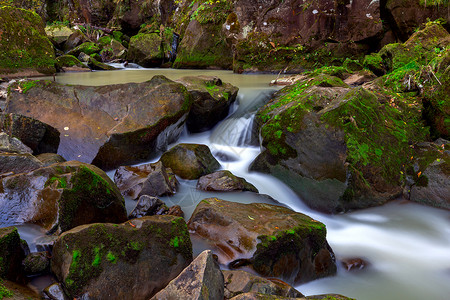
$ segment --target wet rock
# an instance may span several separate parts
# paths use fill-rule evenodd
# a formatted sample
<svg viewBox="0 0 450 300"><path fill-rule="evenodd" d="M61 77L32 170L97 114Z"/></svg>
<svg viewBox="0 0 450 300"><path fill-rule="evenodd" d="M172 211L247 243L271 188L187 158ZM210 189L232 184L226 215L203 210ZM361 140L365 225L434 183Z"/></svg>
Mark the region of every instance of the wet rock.
<svg viewBox="0 0 450 300"><path fill-rule="evenodd" d="M341 265L348 271L354 271L361 270L369 266L370 265L365 259L359 258L346 258L339 260L341 261Z"/></svg>
<svg viewBox="0 0 450 300"><path fill-rule="evenodd" d="M36 156L37 159L42 162L43 166L47 166L51 165L55 163L62 163L66 161L63 157L55 153L43 153Z"/></svg>
<svg viewBox="0 0 450 300"><path fill-rule="evenodd" d="M224 295L224 277L210 250L205 250L194 259L190 265L186 268L162 290L155 295L151 300L177 299L196 300L219 299L223 299Z"/></svg>
<svg viewBox="0 0 450 300"><path fill-rule="evenodd" d="M77 29L70 35L66 41L63 46L63 50L66 52L67 52L84 43L89 41L89 39L81 30Z"/></svg>
<svg viewBox="0 0 450 300"><path fill-rule="evenodd" d="M126 220L126 212L124 200L117 188L105 173L97 167L74 161L70 161L65 163L55 164L26 173L0 178L0 224L14 224L33 223L52 231L63 232L79 225L96 222L122 222Z"/></svg>
<svg viewBox="0 0 450 300"><path fill-rule="evenodd" d="M356 300L339 294L320 294L322 295L317 295L307 296L306 299L317 300L326 300L330 299L343 300Z"/></svg>
<svg viewBox="0 0 450 300"><path fill-rule="evenodd" d="M249 183L243 178L233 175L230 171L226 170L222 170L200 177L197 184L197 189L208 191L219 191L223 192L232 191L249 191L253 192L258 193L258 189Z"/></svg>
<svg viewBox="0 0 450 300"><path fill-rule="evenodd" d="M93 70L116 70L116 68L107 64L101 62L94 58L95 57L90 57L88 62L87 63L88 67ZM100 55L97 59L101 59Z"/></svg>
<svg viewBox="0 0 450 300"><path fill-rule="evenodd" d="M164 202L157 198L145 195L141 195L135 207L128 217L129 219L138 218L145 216L159 215L168 214L169 209Z"/></svg>
<svg viewBox="0 0 450 300"><path fill-rule="evenodd" d="M4 131L19 139L23 143L32 149L34 156L43 153L56 153L58 149L60 141L60 132L55 128L36 119L22 115L11 113L2 115L2 123L0 126ZM19 82L18 86L25 90L29 87L24 83Z"/></svg>
<svg viewBox="0 0 450 300"><path fill-rule="evenodd" d="M49 252L44 251L46 252L36 252L28 254L25 258L22 263L23 269L26 275L29 276L40 275L49 272L50 266L50 256Z"/></svg>
<svg viewBox="0 0 450 300"><path fill-rule="evenodd" d="M216 170L220 167L220 163L213 157L208 146L199 144L178 144L162 155L160 159L164 166L171 168L174 173L184 179L197 179Z"/></svg>
<svg viewBox="0 0 450 300"><path fill-rule="evenodd" d="M110 169L125 163L133 163L145 160L166 148L168 143L172 142L181 134L186 116L191 105L191 98L185 87L162 76L155 76L149 81L142 83L134 83L104 86L83 86L63 85L49 81L33 81L33 86L25 93L12 92L8 99L8 112L14 112L33 117L58 129L62 134L58 153L68 160L76 160L94 164L105 169Z"/></svg>
<svg viewBox="0 0 450 300"><path fill-rule="evenodd" d="M0 42L0 77L15 77L36 76L46 74L52 74L56 71L54 66L55 60L55 52L52 44L46 35L44 28L44 23L41 18L36 13L10 6L0 6L0 32L3 32Z"/></svg>
<svg viewBox="0 0 450 300"><path fill-rule="evenodd" d="M238 91L238 88L228 83L223 83L218 77L200 76L189 76L176 80L184 85L191 94L193 98L193 104L186 123L189 131L194 132L199 132L211 129L211 128L228 115L230 106L236 99Z"/></svg>
<svg viewBox="0 0 450 300"><path fill-rule="evenodd" d="M9 173L14 173L14 174L30 172L31 171L39 168L43 166L42 162L32 155L28 153L21 154L11 153L0 153L0 174Z"/></svg>
<svg viewBox="0 0 450 300"><path fill-rule="evenodd" d="M35 240L35 244L37 251L42 252L47 252L51 253L53 248L53 246L58 236L56 235L45 235L39 237Z"/></svg>
<svg viewBox="0 0 450 300"><path fill-rule="evenodd" d="M131 38L127 58L127 60L134 62L144 67L153 67L158 66L162 63L164 56L162 45L162 41L161 37L159 33L140 33L132 37Z"/></svg>
<svg viewBox="0 0 450 300"><path fill-rule="evenodd" d="M135 166L122 166L117 169L114 175L114 181L117 186L123 195L129 196L133 199L136 199L143 195L154 196L154 197L170 195L175 193L179 184L178 181L170 168L167 168L160 162L159 162Z"/></svg>
<svg viewBox="0 0 450 300"><path fill-rule="evenodd" d="M224 292L225 299L230 299L240 294L249 293L261 293L267 295L273 295L292 298L299 298L304 297L301 293L291 286L279 280L270 280L244 271L234 270L223 270L225 286L225 294Z"/></svg>
<svg viewBox="0 0 450 300"><path fill-rule="evenodd" d="M192 247L186 224L182 218L170 216L153 216L136 219L122 224L95 224L80 226L62 234L55 243L52 256L51 268L70 298L88 297L95 299L149 299L176 277L192 260Z"/></svg>
<svg viewBox="0 0 450 300"><path fill-rule="evenodd" d="M406 187L410 190L409 199L412 201L439 208L450 209L450 143L442 138L432 143L422 143L416 146L415 163L408 171L407 174L410 178L412 182L412 186Z"/></svg>
<svg viewBox="0 0 450 300"><path fill-rule="evenodd" d="M413 0L406 2L399 0L391 0L386 2L386 10L392 18L392 22L391 26L396 29L396 33L404 42L414 31L417 28L423 23L427 22L427 20L435 20L441 18L450 22L450 17L446 10L449 4L436 1L429 1Z"/></svg>
<svg viewBox="0 0 450 300"><path fill-rule="evenodd" d="M232 266L236 265L243 260L262 276L278 277L291 283L300 283L332 275L336 272L334 255L326 240L326 232L325 225L307 216L284 207L260 203L248 204L243 204L221 200L216 198L211 198L200 201L188 223L188 227L192 233L205 239L217 254L220 263Z"/></svg>
<svg viewBox="0 0 450 300"><path fill-rule="evenodd" d="M21 265L22 261L25 257L25 255L21 245L21 240L18 232L16 227L5 227L0 229L0 278L5 278L14 281L22 281L23 275Z"/></svg>
<svg viewBox="0 0 450 300"><path fill-rule="evenodd" d="M171 207L170 207L168 212L166 213L169 215L177 216L180 217L184 217L184 213L180 206L179 205L175 205Z"/></svg>
<svg viewBox="0 0 450 300"><path fill-rule="evenodd" d="M30 154L32 153L32 149L25 145L18 139L4 132L0 132L0 153L26 153Z"/></svg>
<svg viewBox="0 0 450 300"><path fill-rule="evenodd" d="M55 283L47 287L43 290L43 294L46 295L44 296L51 300L67 300L67 298L64 293L63 289L59 283Z"/></svg>

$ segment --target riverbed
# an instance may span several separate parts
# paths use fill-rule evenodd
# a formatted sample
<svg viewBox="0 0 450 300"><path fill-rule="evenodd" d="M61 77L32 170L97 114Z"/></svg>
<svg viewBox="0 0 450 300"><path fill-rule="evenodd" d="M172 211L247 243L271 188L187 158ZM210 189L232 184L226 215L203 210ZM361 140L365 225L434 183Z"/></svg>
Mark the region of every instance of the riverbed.
<svg viewBox="0 0 450 300"><path fill-rule="evenodd" d="M450 290L450 212L420 205L400 199L391 202L383 206L339 215L326 215L310 210L299 197L280 181L268 175L248 171L248 166L261 150L251 138L251 123L254 111L267 100L271 93L278 89L268 84L278 75L266 74L235 74L230 71L202 70L144 69L129 69L118 71L57 74L55 80L59 83L89 85L99 85L146 81L155 75L164 75L173 80L190 75L203 75L218 76L223 80L239 87L238 103L234 106L229 117L211 130L200 134L184 133L178 142L207 144L221 164L223 169L227 169L236 175L243 177L258 188L260 193L269 195L277 201L326 224L328 233L327 238L338 260L345 258L362 258L370 264L365 269L348 271L338 264L338 272L336 276L318 280L295 287L305 295L332 293L338 293L361 300L396 300L400 299L417 300L429 299L436 300L449 300ZM201 192L195 189L196 181L180 180L181 184L180 190L175 196L162 198L169 206L177 204L183 208L187 220L199 201L208 197L217 197L222 199L249 203L262 200L251 193L223 193ZM38 228L27 229L20 229L22 235L32 244L36 236L42 233ZM127 209L132 209L134 204L133 200L127 200ZM193 245L196 253L202 250L203 245ZM114 172L107 173L112 177Z"/></svg>

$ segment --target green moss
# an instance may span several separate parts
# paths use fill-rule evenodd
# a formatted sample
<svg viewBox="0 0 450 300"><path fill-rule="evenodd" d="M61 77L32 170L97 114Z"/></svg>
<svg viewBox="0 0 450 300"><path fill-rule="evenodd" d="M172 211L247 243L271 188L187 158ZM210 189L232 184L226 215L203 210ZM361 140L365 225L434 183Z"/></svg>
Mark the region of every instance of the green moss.
<svg viewBox="0 0 450 300"><path fill-rule="evenodd" d="M14 294L4 286L2 281L0 278L0 300L2 300L4 298L8 298L13 297Z"/></svg>
<svg viewBox="0 0 450 300"><path fill-rule="evenodd" d="M314 73L313 77L300 81L290 86L285 88L278 93L275 99L270 102L259 110L256 117L257 123L262 124L261 129L261 135L263 139L263 145L269 152L272 156L291 157L296 157L297 153L293 148L286 143L286 138L289 133L295 133L303 127L302 117L307 113L317 109L317 104L323 102L323 96L317 92L312 92L308 89L315 86L322 87L348 87L340 78L324 74L316 75Z"/></svg>
<svg viewBox="0 0 450 300"><path fill-rule="evenodd" d="M114 264L117 263L118 258L116 257L118 256L114 255L111 251L109 251L106 256L106 259L110 262Z"/></svg>
<svg viewBox="0 0 450 300"><path fill-rule="evenodd" d="M401 173L408 162L412 150L409 145L425 139L427 132L420 121L419 116L410 111L404 111L393 102L385 104L379 102L375 94L361 88L352 90L344 96L339 107L324 113L321 118L325 121L344 130L347 148L347 160L355 170L361 170L363 166L369 165L379 170L382 177L393 184L400 185L402 178ZM397 96L398 101L406 101L403 97Z"/></svg>
<svg viewBox="0 0 450 300"><path fill-rule="evenodd" d="M48 186L53 184L53 182L57 181L58 183L56 187L57 188L63 188L63 189L67 187L67 178L65 177L60 177L52 176L54 177L50 177L45 184L45 186Z"/></svg>
<svg viewBox="0 0 450 300"><path fill-rule="evenodd" d="M52 44L47 37L44 30L44 25L41 18L34 12L7 6L4 6L0 8L0 18L2 21L0 24L0 73L13 73L22 69L35 69L40 72L48 74L55 72L54 63L55 65L55 56Z"/></svg>

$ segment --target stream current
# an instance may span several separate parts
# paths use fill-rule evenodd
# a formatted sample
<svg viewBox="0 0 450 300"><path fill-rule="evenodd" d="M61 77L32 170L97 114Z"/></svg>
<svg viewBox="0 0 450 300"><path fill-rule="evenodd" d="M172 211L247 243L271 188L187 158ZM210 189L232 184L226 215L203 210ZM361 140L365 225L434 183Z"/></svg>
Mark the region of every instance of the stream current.
<svg viewBox="0 0 450 300"><path fill-rule="evenodd" d="M269 86L269 82L277 75L259 74L245 75L235 74L230 71L201 70L143 69L128 69L117 71L58 74L56 82L67 84L100 85L148 81L155 75L164 75L173 80L186 76L206 75L217 76L224 81L239 87L238 100L227 118L210 131L197 134L191 134L185 131L177 143L198 143L208 145L224 169L230 170L234 174L244 178L257 187L261 194L269 195L281 203L324 223L327 227L327 239L337 258L338 270L337 275L296 286L297 289L305 295L336 293L362 300L397 300L401 299L416 300L447 300L450 296L450 212L420 205L402 200L393 201L383 206L337 215L327 215L313 211L303 204L300 198L280 181L268 175L248 171L248 166L260 152L259 146L251 140L252 120L256 109L265 103L277 88ZM195 189L196 181L180 180L181 185L179 191L174 196L161 198L169 206L177 204L181 206L188 220L198 202L205 198L216 197L227 200L245 203L268 201L249 192L239 193L224 193L202 192ZM358 257L368 261L369 265L361 270L346 271L340 264L339 259ZM34 240L44 232L35 226L19 226L20 236L28 241L31 249L35 249ZM203 250L204 245L193 240L194 256ZM126 199L127 211L131 211L136 203L132 200ZM109 177L113 178L114 172L108 172Z"/></svg>

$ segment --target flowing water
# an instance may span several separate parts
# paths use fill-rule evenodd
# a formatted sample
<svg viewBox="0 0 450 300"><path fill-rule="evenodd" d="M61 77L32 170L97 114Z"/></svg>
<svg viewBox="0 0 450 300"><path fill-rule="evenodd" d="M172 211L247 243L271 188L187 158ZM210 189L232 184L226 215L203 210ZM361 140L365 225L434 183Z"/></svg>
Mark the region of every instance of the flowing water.
<svg viewBox="0 0 450 300"><path fill-rule="evenodd" d="M201 70L144 69L119 71L63 74L56 77L57 82L72 84L97 85L145 81L157 74L162 74L173 80L188 75L214 75L239 87L239 104L228 118L210 131L198 134L184 133L178 142L207 144L224 169L228 169L236 175L243 177L258 188L261 194L266 194L297 211L304 213L326 224L328 232L327 238L338 259L360 257L371 263L365 269L349 272L339 265L337 275L295 287L305 295L329 293L338 293L361 300L396 300L400 299L417 300L445 300L450 298L450 212L427 207L401 200L394 201L381 207L367 209L345 214L331 216L312 211L302 203L301 199L282 183L268 175L248 172L248 166L260 151L251 138L253 112L266 101L275 88L268 86L270 80L275 79L275 75L240 75L225 71ZM180 180L181 184L180 190L175 196L161 198L169 205L181 205L188 219L199 200L209 197L217 197L227 200L243 202L273 202L269 197L258 197L251 193L223 193L201 192L195 189L196 181ZM25 226L20 228L21 234L33 245L33 238L43 232L36 228ZM204 245L195 243L194 250L197 254ZM127 200L127 209L132 209L135 203L131 200Z"/></svg>

